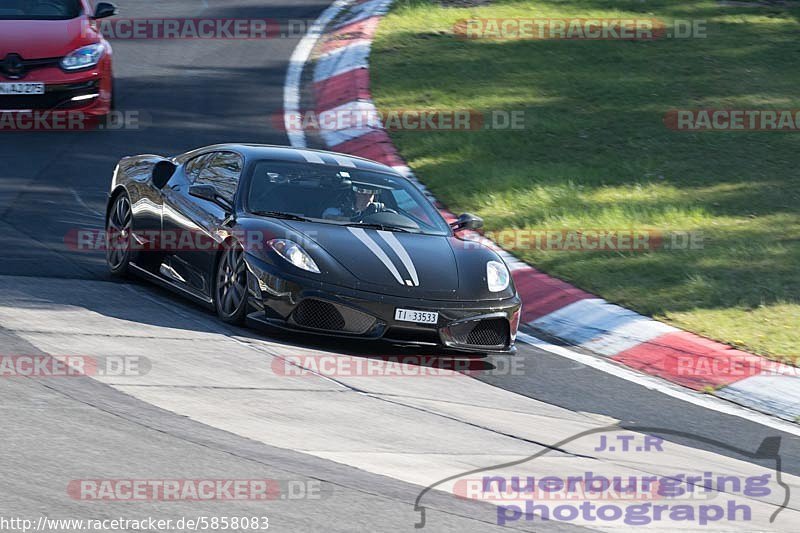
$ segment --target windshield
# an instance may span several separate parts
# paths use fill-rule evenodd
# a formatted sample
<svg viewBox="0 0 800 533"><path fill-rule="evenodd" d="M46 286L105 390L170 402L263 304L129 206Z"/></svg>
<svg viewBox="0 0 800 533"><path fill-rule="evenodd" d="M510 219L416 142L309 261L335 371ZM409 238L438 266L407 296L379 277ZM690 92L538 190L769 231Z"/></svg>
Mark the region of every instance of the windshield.
<svg viewBox="0 0 800 533"><path fill-rule="evenodd" d="M79 0L0 0L0 20L64 20L76 18L81 14L81 4Z"/></svg>
<svg viewBox="0 0 800 533"><path fill-rule="evenodd" d="M373 227L390 231L402 231L438 235L449 235L449 226L419 190L407 180L386 174L350 168L313 164L265 160L257 162L252 166L247 206L249 211L255 214L309 220L315 222L341 225Z"/></svg>

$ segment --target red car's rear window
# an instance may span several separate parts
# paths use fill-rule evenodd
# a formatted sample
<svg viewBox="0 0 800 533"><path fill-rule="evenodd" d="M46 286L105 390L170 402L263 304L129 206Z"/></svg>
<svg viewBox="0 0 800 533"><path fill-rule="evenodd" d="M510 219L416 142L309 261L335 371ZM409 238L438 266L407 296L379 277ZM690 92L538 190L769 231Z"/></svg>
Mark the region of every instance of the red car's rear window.
<svg viewBox="0 0 800 533"><path fill-rule="evenodd" d="M0 0L0 20L65 20L75 18L81 14L82 7L79 0Z"/></svg>

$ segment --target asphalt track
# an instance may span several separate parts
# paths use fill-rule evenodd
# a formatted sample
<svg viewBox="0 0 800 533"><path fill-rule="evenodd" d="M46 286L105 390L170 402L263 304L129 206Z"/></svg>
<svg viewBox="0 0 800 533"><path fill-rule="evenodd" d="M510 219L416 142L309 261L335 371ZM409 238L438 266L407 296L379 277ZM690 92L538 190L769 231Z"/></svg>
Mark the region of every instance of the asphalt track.
<svg viewBox="0 0 800 533"><path fill-rule="evenodd" d="M714 465L736 471L757 471L765 465L748 456L768 436L781 436L782 469L793 488L789 508L770 529L797 530L800 492L800 440L796 436L681 401L564 358L521 344L514 374L508 356L470 360L478 375L448 379L287 377L274 373L276 361L299 354L334 354L361 359L407 352L392 346L351 344L224 327L209 313L166 292L141 283L121 283L108 277L102 253L69 250L64 237L75 229L100 229L110 173L121 156L140 153L172 154L215 142L244 141L286 144L285 134L275 129L274 115L281 110L286 65L298 40L114 41L118 109L138 112L151 124L139 130L76 132L4 132L0 138L0 354L136 355L149 359L153 368L144 376L116 378L5 379L0 384L2 398L0 516L86 518L269 515L272 530L381 531L412 529L418 517L413 504L422 487L454 473L526 456L581 431L619 421L625 428L659 428L675 450L660 468ZM326 497L273 502L90 502L73 500L65 490L71 479L264 478L322 483ZM236 3L177 0L169 3L120 1L125 17L203 17L314 20L328 2L245 0ZM494 506L463 501L435 492L426 495L428 528L435 531L478 531L496 528ZM581 529L571 524L518 522L513 527L538 531ZM560 459L581 462L580 453L566 449ZM609 461L616 467L632 468L630 461Z"/></svg>

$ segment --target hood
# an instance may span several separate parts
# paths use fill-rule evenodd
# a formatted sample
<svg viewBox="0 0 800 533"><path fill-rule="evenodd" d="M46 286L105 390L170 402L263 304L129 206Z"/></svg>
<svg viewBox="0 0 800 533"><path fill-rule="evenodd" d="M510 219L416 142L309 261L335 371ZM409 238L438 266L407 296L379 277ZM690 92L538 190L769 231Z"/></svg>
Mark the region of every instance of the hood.
<svg viewBox="0 0 800 533"><path fill-rule="evenodd" d="M83 17L68 20L0 20L0 60L10 53L16 53L24 59L37 59L61 57L81 46L98 42L99 37L96 31L91 27L87 18Z"/></svg>
<svg viewBox="0 0 800 533"><path fill-rule="evenodd" d="M417 296L438 299L450 299L457 295L459 288L459 273L455 255L449 237L408 233L392 232L316 223L286 222L293 229L302 233L315 242L346 268L358 281L361 289L407 297Z"/></svg>

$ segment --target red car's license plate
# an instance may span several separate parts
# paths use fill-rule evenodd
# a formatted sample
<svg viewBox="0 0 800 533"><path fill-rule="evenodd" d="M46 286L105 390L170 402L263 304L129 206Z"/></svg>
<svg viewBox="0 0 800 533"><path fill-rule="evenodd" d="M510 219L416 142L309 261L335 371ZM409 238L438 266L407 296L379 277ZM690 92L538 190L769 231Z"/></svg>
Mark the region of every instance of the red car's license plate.
<svg viewBox="0 0 800 533"><path fill-rule="evenodd" d="M0 83L0 95L39 95L45 93L45 83L34 83Z"/></svg>

